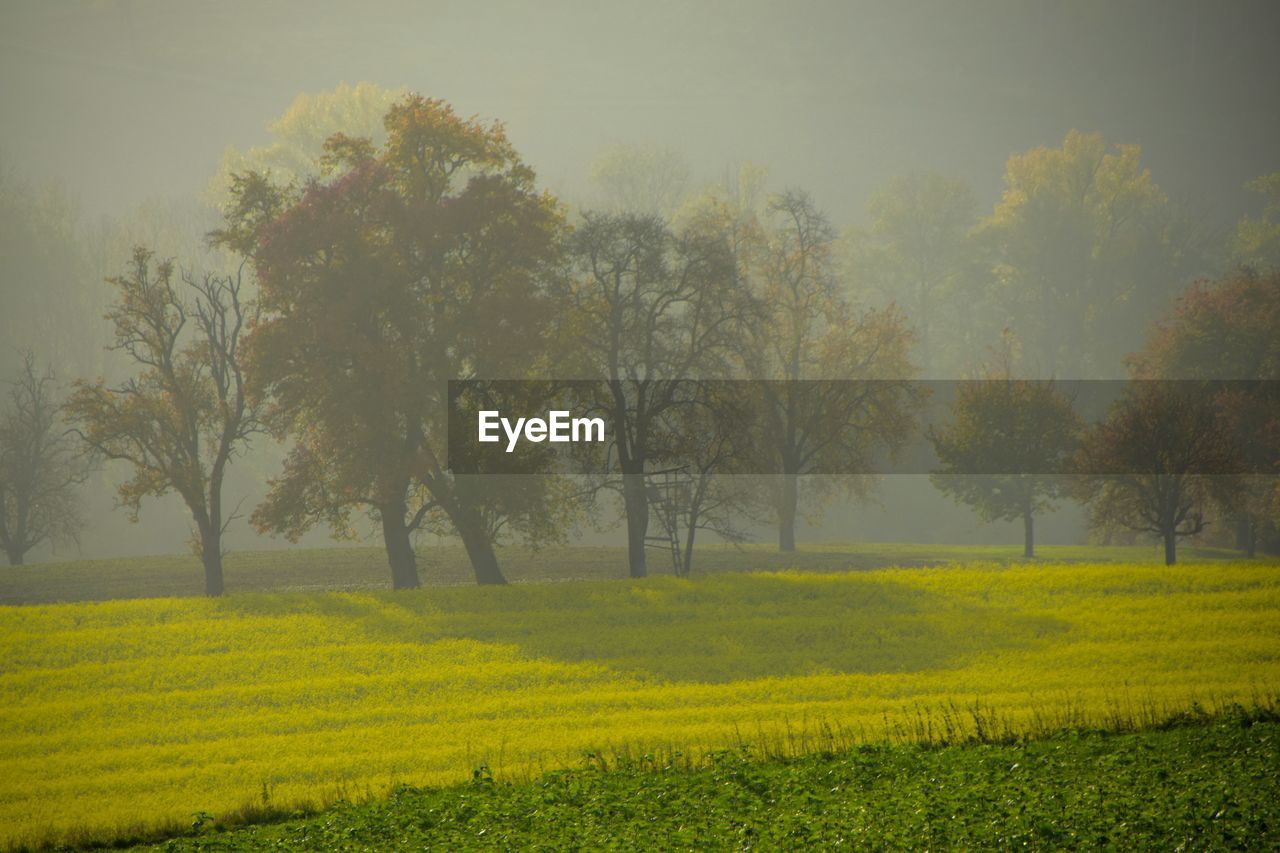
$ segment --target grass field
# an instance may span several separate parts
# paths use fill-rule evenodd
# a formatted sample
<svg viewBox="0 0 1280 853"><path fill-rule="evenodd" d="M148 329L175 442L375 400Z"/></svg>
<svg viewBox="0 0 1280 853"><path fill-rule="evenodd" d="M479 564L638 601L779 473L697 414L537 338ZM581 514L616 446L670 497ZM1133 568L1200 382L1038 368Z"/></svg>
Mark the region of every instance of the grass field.
<svg viewBox="0 0 1280 853"><path fill-rule="evenodd" d="M198 558L186 554L31 564L0 570L0 605L204 595L203 576ZM806 543L799 551L783 555L773 545L703 546L697 550L693 573L697 576L727 572L788 570L827 572L857 571L890 567L923 567L975 561L1024 563L1021 546L957 546L951 544L837 543ZM374 547L232 552L225 560L227 592L344 591L387 589L391 583L384 549ZM509 580L515 583L551 581L620 579L627 576L627 558L623 547L548 547L535 551L518 548L499 549L499 558ZM1157 546L1040 546L1039 550L1043 562L1096 562L1163 563L1163 552ZM418 555L420 574L425 585L471 585L475 579L461 546L421 548ZM1212 562L1239 559L1239 552L1218 549L1184 547L1179 551L1184 562ZM651 574L671 574L669 559L660 549L650 553Z"/></svg>
<svg viewBox="0 0 1280 853"><path fill-rule="evenodd" d="M553 773L521 785L496 784L481 773L472 782L441 789L401 789L387 800L341 806L314 817L224 831L208 822L164 846L164 850L575 849L787 850L849 848L864 849L1276 849L1280 841L1280 722L1233 717L1170 729L1109 736L1101 733L1070 734L1024 743L924 749L906 746L884 746L766 761L731 750L717 755L696 771L660 762L641 761L603 772L593 768Z"/></svg>
<svg viewBox="0 0 1280 853"><path fill-rule="evenodd" d="M193 813L227 814L382 795L398 784L434 785L458 782L483 763L501 779L531 780L545 770L581 764L582 756L700 755L707 750L748 743L771 755L795 755L867 742L991 740L1083 726L1131 727L1191 708L1272 704L1280 687L1280 572L1275 564L1256 561L1163 565L1130 563L977 564L854 572L711 574L688 582L662 576L638 582L577 581L492 588L445 586L413 591L242 593L219 600L177 598L27 606L0 610L0 840L11 843L103 838L191 824ZM832 567L850 557L831 551Z"/></svg>

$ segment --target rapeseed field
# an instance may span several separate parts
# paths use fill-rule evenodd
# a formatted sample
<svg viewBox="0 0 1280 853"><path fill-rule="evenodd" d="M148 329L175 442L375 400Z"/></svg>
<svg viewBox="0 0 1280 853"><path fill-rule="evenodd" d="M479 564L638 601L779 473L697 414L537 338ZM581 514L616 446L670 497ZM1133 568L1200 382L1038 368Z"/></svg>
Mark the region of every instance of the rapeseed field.
<svg viewBox="0 0 1280 853"><path fill-rule="evenodd" d="M972 565L841 574L766 573L625 582L579 581L494 588L440 587L410 592L280 593L9 607L0 612L0 844L100 838L260 805L278 807L381 795L397 784L453 783L485 764L498 776L519 778L595 756L679 753L692 761L707 750L749 743L764 751L796 753L862 741L927 740L1038 734L1064 726L1128 726L1193 708L1273 702L1280 689L1280 572L1273 563L1218 563L1169 567L1136 564Z"/></svg>

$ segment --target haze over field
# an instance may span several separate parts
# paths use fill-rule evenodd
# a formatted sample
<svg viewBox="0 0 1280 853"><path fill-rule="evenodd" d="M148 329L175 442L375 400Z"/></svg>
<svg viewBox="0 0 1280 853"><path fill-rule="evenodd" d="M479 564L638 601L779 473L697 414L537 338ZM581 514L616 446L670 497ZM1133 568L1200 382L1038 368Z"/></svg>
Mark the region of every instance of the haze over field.
<svg viewBox="0 0 1280 853"><path fill-rule="evenodd" d="M1075 378L1127 376L1124 357L1143 348L1150 328L1194 279L1224 275L1241 259L1241 220L1267 226L1268 192L1245 184L1276 171L1275 10L1268 3L1050 4L751 3L547 4L385 3L370 11L339 3L196 6L126 3L8 4L1 11L0 163L7 229L0 315L5 380L16 377L18 351L30 350L64 388L73 380L129 376L128 360L106 352L112 326L101 318L113 295L101 279L122 273L137 242L185 267L210 269L229 262L204 246L204 233L219 226L232 172L257 165L287 177L300 152L314 158L328 132L379 133L382 112L396 92L414 91L447 101L459 115L503 122L514 148L570 215L593 209L674 214L716 186L756 193L761 210L769 193L803 190L834 230L839 282L852 304L898 304L913 341L904 352L919 379L973 376L1011 332L1023 374ZM1073 132L1108 157L1133 144L1133 193L1104 214L1160 231L1149 247L1124 234L1109 248L1075 246L1061 229L1017 257L1015 217L1011 180L1009 157L1067 145ZM800 539L1016 543L1018 520L983 520L917 476L894 476L856 502L838 499L800 525ZM43 545L29 559L168 553L186 548L190 515L174 495L147 501L138 527L113 508L113 490L129 475L113 463L94 472L82 491L86 521L79 544ZM260 503L290 441L260 436L228 475L227 497L247 513ZM1019 296L1041 272L1008 279L1009 266L1030 263L1028 251L1068 283L1044 316L1073 319L1039 328ZM1039 534L1045 542L1077 543L1089 535L1084 512L1070 500L1043 514ZM944 231L922 243L894 242L913 203ZM229 548L267 548L285 545L238 519L226 529ZM1070 257L1120 252L1087 288ZM573 534L592 542L621 542L619 529L584 527ZM752 518L741 525L756 540L775 535ZM302 541L324 545L328 530L314 529ZM940 270L947 279L925 287L927 270Z"/></svg>
<svg viewBox="0 0 1280 853"><path fill-rule="evenodd" d="M1270 2L1042 0L645 0L641 2L0 0L0 850L158 846L169 850L480 849L1280 849L1280 64L1280 5Z"/></svg>

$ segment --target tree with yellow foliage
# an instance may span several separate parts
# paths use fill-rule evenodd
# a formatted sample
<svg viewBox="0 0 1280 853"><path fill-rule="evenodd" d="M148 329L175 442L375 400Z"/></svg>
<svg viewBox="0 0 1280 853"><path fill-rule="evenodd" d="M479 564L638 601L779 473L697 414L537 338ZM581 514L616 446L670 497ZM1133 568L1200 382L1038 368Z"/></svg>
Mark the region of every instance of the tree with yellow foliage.
<svg viewBox="0 0 1280 853"><path fill-rule="evenodd" d="M1123 375L1121 358L1141 340L1143 330L1201 270L1199 238L1142 166L1140 145L1108 145L1101 135L1070 131L1059 148L1041 146L1008 158L1003 197L980 230L992 242L999 261L994 269L996 302L1016 334L1025 342L1033 372L1083 378Z"/></svg>
<svg viewBox="0 0 1280 853"><path fill-rule="evenodd" d="M299 94L281 116L267 126L273 141L266 145L251 147L244 151L228 145L209 185L208 198L220 208L231 200L231 175L253 172L270 175L275 183L301 182L319 174L326 141L337 132L353 138L368 138L377 146L386 140L383 118L394 102L406 94L404 89L389 90L367 81L352 86L343 81L334 90L310 94Z"/></svg>

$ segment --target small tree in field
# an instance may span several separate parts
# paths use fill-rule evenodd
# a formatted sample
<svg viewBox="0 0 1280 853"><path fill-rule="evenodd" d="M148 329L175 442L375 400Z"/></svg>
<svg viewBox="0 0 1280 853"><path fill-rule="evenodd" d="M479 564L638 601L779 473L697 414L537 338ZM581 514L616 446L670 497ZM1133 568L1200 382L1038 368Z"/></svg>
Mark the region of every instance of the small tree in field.
<svg viewBox="0 0 1280 853"><path fill-rule="evenodd" d="M985 375L980 381L961 384L952 410L954 421L930 432L930 438L943 468L930 477L936 487L959 501L972 506L985 521L1022 519L1024 528L1024 557L1034 557L1034 516L1053 509L1056 502L1067 493L1067 481L1060 475L1078 444L1083 426L1071 403L1051 381L1015 380L1006 369Z"/></svg>
<svg viewBox="0 0 1280 853"><path fill-rule="evenodd" d="M1224 495L1223 513L1235 523L1237 545L1251 557L1260 540L1274 550L1279 540L1270 505L1280 471L1280 402L1275 391L1280 372L1280 269L1261 273L1245 266L1215 282L1200 282L1190 288L1154 326L1143 350L1129 357L1135 375L1143 379L1251 380L1222 389L1217 395L1221 430L1232 437L1252 475L1240 478L1237 492Z"/></svg>
<svg viewBox="0 0 1280 853"><path fill-rule="evenodd" d="M1199 383L1138 382L1113 407L1106 420L1088 432L1075 464L1083 475L1084 496L1091 499L1090 521L1096 526L1113 524L1158 536L1163 541L1166 565L1175 564L1177 539L1198 534L1207 527L1206 509L1211 502L1236 490L1237 455L1228 436L1221 429L1213 394Z"/></svg>
<svg viewBox="0 0 1280 853"><path fill-rule="evenodd" d="M108 280L118 291L117 301L106 316L114 325L115 349L126 354L140 371L120 385L78 382L67 407L88 445L104 458L130 463L134 477L119 487L120 498L136 521L142 498L177 492L192 515L208 596L223 593L221 537L231 519L223 516L222 489L227 467L260 427L257 408L247 400L241 358L242 333L255 310L242 301L241 276L177 276L172 261L153 263L153 253L139 246L125 275Z"/></svg>
<svg viewBox="0 0 1280 853"><path fill-rule="evenodd" d="M21 372L12 383L6 407L0 410L0 545L10 565L22 565L27 553L41 545L77 541L82 523L76 490L87 476L88 468L75 452L73 439L62 428L60 408L54 396L54 378L51 372L38 372L33 354L24 354Z"/></svg>
<svg viewBox="0 0 1280 853"><path fill-rule="evenodd" d="M682 539L674 562L677 574L688 577L692 569L695 541L700 529L715 534L723 541L738 544L749 540L743 517L758 500L757 478L733 473L754 454L750 397L739 397L733 384L705 382L692 397L693 403L676 411L671 421L671 442L676 450L675 458L681 463L675 479L675 488L665 486L656 490L659 523L667 535Z"/></svg>

